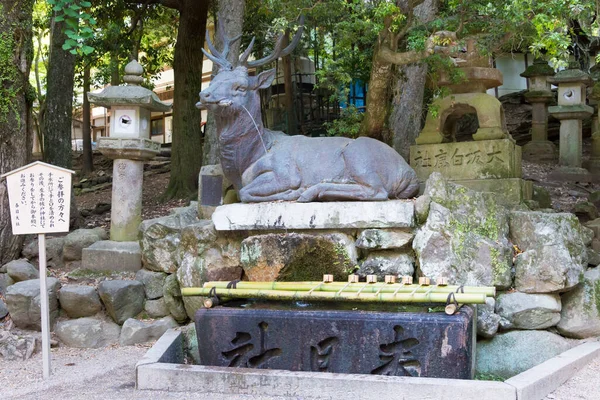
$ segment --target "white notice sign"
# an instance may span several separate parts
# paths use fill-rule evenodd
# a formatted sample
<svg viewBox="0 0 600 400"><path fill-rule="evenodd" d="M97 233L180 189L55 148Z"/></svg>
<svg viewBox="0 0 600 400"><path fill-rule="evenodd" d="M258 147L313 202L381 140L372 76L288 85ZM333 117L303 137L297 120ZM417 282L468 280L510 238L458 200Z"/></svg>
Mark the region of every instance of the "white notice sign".
<svg viewBox="0 0 600 400"><path fill-rule="evenodd" d="M7 181L13 235L64 232L69 232L69 225L71 190L71 178L73 171L41 162L35 162L3 175Z"/></svg>

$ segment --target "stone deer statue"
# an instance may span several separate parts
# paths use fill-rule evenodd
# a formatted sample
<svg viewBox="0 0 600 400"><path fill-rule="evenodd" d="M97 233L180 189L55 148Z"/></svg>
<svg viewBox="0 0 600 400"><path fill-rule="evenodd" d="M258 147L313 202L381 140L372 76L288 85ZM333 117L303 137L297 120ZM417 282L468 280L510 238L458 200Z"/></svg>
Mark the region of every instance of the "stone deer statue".
<svg viewBox="0 0 600 400"><path fill-rule="evenodd" d="M289 136L283 133L266 129L262 122L258 90L269 88L275 76L275 69L267 70L255 76L248 75L248 69L262 66L290 53L300 40L302 29L298 30L289 46L283 48L283 34L278 38L273 53L261 59L252 61L248 60L254 43L254 38L234 66L227 58L229 46L240 37L228 40L220 28L219 33L224 44L222 53L216 50L207 33L206 39L210 53L203 50L206 56L221 68L206 89L200 92L200 101L196 104L198 108L205 108L214 113L220 151L220 160L224 174L233 184L242 202L289 201L307 202L318 201L370 201L412 197L417 193L419 185L415 172L395 150L380 141L366 137L355 139L340 137L321 137Z"/></svg>

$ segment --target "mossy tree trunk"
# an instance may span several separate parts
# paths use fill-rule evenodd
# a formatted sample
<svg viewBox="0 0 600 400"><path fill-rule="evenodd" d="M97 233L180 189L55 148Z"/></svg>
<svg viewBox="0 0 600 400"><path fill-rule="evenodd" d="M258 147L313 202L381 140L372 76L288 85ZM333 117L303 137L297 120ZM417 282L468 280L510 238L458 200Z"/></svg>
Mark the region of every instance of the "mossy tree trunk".
<svg viewBox="0 0 600 400"><path fill-rule="evenodd" d="M31 127L31 108L34 95L33 89L29 85L29 74L33 55L32 36L32 24L33 0L0 0L0 159L0 175L26 164L29 158L32 144ZM21 252L24 236L13 236L11 225L6 184L6 180L0 180L0 265L17 258Z"/></svg>
<svg viewBox="0 0 600 400"><path fill-rule="evenodd" d="M87 98L87 95L90 91L90 67L89 65L84 68L83 75L83 99L82 114L83 112L82 121L83 125L82 129L83 153L83 174L90 174L93 170L93 160L91 130L91 109L90 104Z"/></svg>
<svg viewBox="0 0 600 400"><path fill-rule="evenodd" d="M223 24L224 32L228 38L236 37L242 33L243 21L246 0L219 0L218 5L218 24ZM218 164L220 161L215 121L211 113L209 113L207 119L204 132L203 151L203 156L202 165ZM240 50L240 40L231 45L227 59L233 62L238 59ZM218 34L214 36L214 43L218 51L222 49L222 44ZM218 72L218 65L213 66L213 73Z"/></svg>

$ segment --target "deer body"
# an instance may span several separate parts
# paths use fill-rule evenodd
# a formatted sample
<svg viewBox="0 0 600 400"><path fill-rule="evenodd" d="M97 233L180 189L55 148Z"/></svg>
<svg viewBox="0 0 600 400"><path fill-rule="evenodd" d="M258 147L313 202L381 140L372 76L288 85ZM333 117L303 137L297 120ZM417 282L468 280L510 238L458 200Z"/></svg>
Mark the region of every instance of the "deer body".
<svg viewBox="0 0 600 400"><path fill-rule="evenodd" d="M274 77L275 70L264 71L257 76L248 76L247 69L251 62L246 62L251 44L241 57L242 66L233 67L207 40L213 54L204 53L222 67L207 89L200 93L200 101L197 105L213 111L217 128L221 164L225 175L233 184L242 202L254 202L283 200L300 202L346 200L382 200L411 197L416 194L419 184L416 173L394 149L379 141L366 137L355 139L332 137L313 138L302 136L290 136L263 128L258 89L269 87ZM294 42L282 52L280 41L276 46L276 57L297 43L297 34Z"/></svg>

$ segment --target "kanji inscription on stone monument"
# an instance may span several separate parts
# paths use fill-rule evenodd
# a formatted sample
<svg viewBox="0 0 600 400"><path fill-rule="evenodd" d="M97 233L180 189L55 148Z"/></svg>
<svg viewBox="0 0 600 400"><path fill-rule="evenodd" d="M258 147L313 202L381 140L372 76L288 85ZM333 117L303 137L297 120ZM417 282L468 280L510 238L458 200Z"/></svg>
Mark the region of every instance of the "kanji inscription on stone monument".
<svg viewBox="0 0 600 400"><path fill-rule="evenodd" d="M71 185L71 171L40 162L36 162L6 174L13 234L36 234L45 233L68 232L69 228Z"/></svg>

